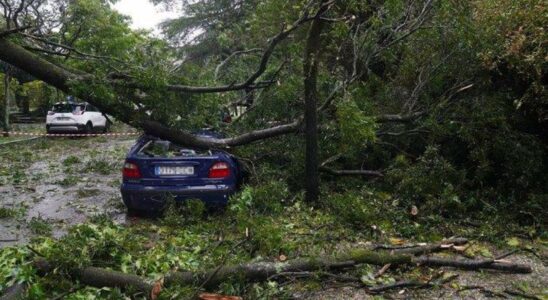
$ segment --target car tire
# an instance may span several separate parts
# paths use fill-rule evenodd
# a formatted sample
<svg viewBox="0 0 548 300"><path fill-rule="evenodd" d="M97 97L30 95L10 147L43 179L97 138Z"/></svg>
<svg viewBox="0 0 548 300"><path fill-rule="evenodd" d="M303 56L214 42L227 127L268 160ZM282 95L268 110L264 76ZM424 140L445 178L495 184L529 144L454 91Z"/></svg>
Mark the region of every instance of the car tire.
<svg viewBox="0 0 548 300"><path fill-rule="evenodd" d="M105 122L105 126L103 130L103 133L107 133L110 129L110 125L111 125L109 121L108 120Z"/></svg>
<svg viewBox="0 0 548 300"><path fill-rule="evenodd" d="M85 127L85 129L84 129L86 134L90 134L93 133L93 126L91 122L88 122Z"/></svg>

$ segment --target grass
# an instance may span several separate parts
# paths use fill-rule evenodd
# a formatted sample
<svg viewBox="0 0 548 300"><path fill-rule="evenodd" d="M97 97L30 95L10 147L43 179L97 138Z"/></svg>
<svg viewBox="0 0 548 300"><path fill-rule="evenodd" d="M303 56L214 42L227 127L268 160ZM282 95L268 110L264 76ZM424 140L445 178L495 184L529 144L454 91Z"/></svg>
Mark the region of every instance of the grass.
<svg viewBox="0 0 548 300"><path fill-rule="evenodd" d="M79 189L77 192L77 196L80 198L85 198L99 195L102 192L98 189Z"/></svg>
<svg viewBox="0 0 548 300"><path fill-rule="evenodd" d="M17 141L21 141L32 140L32 138L18 136L14 136L6 137L0 135L0 145Z"/></svg>
<svg viewBox="0 0 548 300"><path fill-rule="evenodd" d="M69 175L62 179L54 183L63 187L67 187L74 186L77 184L80 179L79 177L73 175Z"/></svg>
<svg viewBox="0 0 548 300"><path fill-rule="evenodd" d="M0 219L9 218L10 218L14 217L17 213L16 209L4 207L0 207Z"/></svg>
<svg viewBox="0 0 548 300"><path fill-rule="evenodd" d="M86 165L84 168L84 172L97 173L103 175L108 175L115 171L116 168L114 164L106 160L102 159L92 159L86 163Z"/></svg>
<svg viewBox="0 0 548 300"><path fill-rule="evenodd" d="M78 156L71 155L64 159L63 161L63 165L67 167L77 164L81 162L80 158L76 157Z"/></svg>
<svg viewBox="0 0 548 300"><path fill-rule="evenodd" d="M34 217L29 221L28 226L31 232L37 235L47 236L51 235L52 231L52 227L50 223L46 220L39 216L40 217Z"/></svg>

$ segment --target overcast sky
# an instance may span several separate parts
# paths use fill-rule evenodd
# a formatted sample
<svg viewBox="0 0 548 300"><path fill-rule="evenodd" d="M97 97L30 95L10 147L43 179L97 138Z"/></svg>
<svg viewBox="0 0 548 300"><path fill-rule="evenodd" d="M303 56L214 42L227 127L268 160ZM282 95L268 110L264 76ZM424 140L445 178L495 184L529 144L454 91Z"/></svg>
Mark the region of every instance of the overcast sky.
<svg viewBox="0 0 548 300"><path fill-rule="evenodd" d="M163 10L161 6L156 7L147 0L122 0L114 5L114 8L124 15L129 15L132 19L132 29L149 29L157 32L157 25L167 19L179 16L177 12L167 12Z"/></svg>

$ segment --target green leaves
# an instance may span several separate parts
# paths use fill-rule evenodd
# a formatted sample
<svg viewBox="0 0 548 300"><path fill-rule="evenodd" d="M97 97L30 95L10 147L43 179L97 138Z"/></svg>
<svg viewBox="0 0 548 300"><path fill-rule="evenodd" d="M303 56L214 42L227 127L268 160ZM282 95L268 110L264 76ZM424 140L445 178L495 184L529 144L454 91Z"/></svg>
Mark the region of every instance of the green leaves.
<svg viewBox="0 0 548 300"><path fill-rule="evenodd" d="M336 111L338 125L341 136L341 146L345 149L363 146L375 140L377 126L374 117L368 116L365 115L353 100L348 99L337 104Z"/></svg>

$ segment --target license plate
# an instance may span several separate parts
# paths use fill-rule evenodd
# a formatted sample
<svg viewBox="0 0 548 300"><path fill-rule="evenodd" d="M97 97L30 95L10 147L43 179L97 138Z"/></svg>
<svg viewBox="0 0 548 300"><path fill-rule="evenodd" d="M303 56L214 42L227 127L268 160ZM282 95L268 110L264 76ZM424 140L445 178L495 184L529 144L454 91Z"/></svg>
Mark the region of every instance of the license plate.
<svg viewBox="0 0 548 300"><path fill-rule="evenodd" d="M57 120L63 121L70 120L70 118L66 117L58 117Z"/></svg>
<svg viewBox="0 0 548 300"><path fill-rule="evenodd" d="M155 174L159 176L167 176L186 175L193 175L194 173L194 167L190 166L156 166L155 169Z"/></svg>

